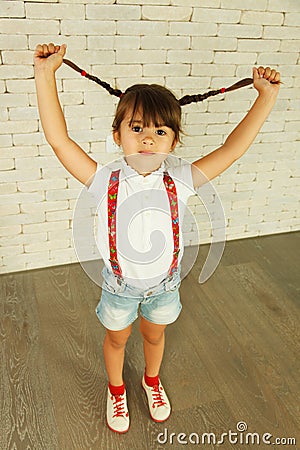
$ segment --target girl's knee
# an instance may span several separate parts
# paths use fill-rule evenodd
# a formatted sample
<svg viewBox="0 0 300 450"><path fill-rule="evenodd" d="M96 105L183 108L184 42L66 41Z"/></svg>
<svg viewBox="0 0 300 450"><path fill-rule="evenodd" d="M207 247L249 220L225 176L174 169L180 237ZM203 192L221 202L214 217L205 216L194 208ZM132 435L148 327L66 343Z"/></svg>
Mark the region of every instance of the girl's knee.
<svg viewBox="0 0 300 450"><path fill-rule="evenodd" d="M106 333L105 340L107 340L110 344L111 345L116 348L121 348L125 347L126 344L129 337L131 333L131 326L130 326L124 330L118 331L113 331L106 329Z"/></svg>
<svg viewBox="0 0 300 450"><path fill-rule="evenodd" d="M158 325L149 323L144 321L145 322L141 322L141 324L140 331L144 339L149 343L153 345L159 345L162 341L164 338L164 333L166 326Z"/></svg>
<svg viewBox="0 0 300 450"><path fill-rule="evenodd" d="M159 334L143 334L143 338L150 344L155 345L159 345L162 341L164 337L164 332L163 332Z"/></svg>

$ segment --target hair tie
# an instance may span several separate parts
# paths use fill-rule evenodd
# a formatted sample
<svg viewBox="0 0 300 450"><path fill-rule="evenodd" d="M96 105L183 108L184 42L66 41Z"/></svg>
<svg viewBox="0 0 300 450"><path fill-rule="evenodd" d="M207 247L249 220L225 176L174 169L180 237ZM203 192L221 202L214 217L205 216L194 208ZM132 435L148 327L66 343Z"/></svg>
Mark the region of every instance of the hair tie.
<svg viewBox="0 0 300 450"><path fill-rule="evenodd" d="M222 93L225 93L226 89L226 87L225 89L224 87L220 89L221 94Z"/></svg>
<svg viewBox="0 0 300 450"><path fill-rule="evenodd" d="M86 77L87 73L85 70L82 70L81 73L82 76Z"/></svg>

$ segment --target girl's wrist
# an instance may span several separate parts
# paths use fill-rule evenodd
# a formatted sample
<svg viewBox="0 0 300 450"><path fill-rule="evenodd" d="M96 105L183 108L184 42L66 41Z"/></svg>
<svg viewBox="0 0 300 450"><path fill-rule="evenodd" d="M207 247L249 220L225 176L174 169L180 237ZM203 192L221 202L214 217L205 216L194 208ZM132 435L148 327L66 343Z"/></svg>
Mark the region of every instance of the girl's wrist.
<svg viewBox="0 0 300 450"><path fill-rule="evenodd" d="M276 102L276 95L269 95L265 93L260 93L257 98L253 106L255 105L255 108L259 108L256 111L262 113L264 110L267 115L268 115L273 108Z"/></svg>
<svg viewBox="0 0 300 450"><path fill-rule="evenodd" d="M271 102L269 103L275 102L278 94L278 92L270 92L260 91L262 92L258 92L258 98L265 101L266 103Z"/></svg>
<svg viewBox="0 0 300 450"><path fill-rule="evenodd" d="M35 76L43 76L47 78L49 77L51 78L56 75L55 74L56 71L52 68L45 66L37 67L39 66L34 66L34 72Z"/></svg>

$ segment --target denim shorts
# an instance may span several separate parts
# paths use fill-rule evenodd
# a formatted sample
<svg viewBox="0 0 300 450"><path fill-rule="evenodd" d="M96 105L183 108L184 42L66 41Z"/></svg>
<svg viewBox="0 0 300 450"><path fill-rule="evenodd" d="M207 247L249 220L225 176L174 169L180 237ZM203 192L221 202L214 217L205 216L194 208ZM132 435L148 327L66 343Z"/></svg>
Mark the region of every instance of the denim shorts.
<svg viewBox="0 0 300 450"><path fill-rule="evenodd" d="M155 287L145 291L128 284L122 279L117 277L105 266L102 273L104 278L102 286L102 293L100 301L96 308L96 315L104 327L112 331L120 331L126 328L137 319L139 309L142 317L154 324L165 325L175 322L181 312L182 306L180 301L179 288L181 283L179 267L172 277L168 277Z"/></svg>

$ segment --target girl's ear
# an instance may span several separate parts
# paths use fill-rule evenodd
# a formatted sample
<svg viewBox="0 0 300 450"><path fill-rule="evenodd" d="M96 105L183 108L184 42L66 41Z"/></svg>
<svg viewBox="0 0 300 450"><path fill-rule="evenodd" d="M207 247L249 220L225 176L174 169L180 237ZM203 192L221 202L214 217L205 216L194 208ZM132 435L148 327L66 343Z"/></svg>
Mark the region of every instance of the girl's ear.
<svg viewBox="0 0 300 450"><path fill-rule="evenodd" d="M119 146L121 145L120 138L120 133L117 131L113 131L113 138L116 144Z"/></svg>
<svg viewBox="0 0 300 450"><path fill-rule="evenodd" d="M171 147L172 151L173 151L178 143L179 140L175 138L174 139Z"/></svg>

